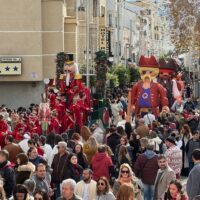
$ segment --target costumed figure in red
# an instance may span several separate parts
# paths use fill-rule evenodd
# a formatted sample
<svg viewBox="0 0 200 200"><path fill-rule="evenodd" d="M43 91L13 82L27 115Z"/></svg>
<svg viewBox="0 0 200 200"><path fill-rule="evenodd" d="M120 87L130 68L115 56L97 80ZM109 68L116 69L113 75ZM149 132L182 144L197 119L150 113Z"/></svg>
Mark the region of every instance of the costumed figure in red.
<svg viewBox="0 0 200 200"><path fill-rule="evenodd" d="M83 125L87 123L87 114L90 109L90 93L88 89L83 85L82 81L82 77L79 73L79 69L77 64L73 62L73 54L66 54L65 63L63 69L63 74L60 75L60 81L59 79L60 84L60 88L59 89L62 95L66 94L66 107L73 115L74 116L70 115L70 125L66 125L66 122L61 122L65 124L65 128L70 127L71 129L72 124L74 124L76 131L79 131Z"/></svg>
<svg viewBox="0 0 200 200"><path fill-rule="evenodd" d="M159 65L154 56L148 57L141 56L139 63L139 70L141 77L142 80L140 80L134 85L132 89L129 93L129 96L131 104L131 109L128 109L128 111L134 111L136 116L141 117L147 113L150 108L156 117L159 115L159 109L168 106L168 100L166 96L166 91L161 84L157 83L155 80L159 72ZM127 114L130 115L130 113Z"/></svg>
<svg viewBox="0 0 200 200"><path fill-rule="evenodd" d="M51 114L49 102L46 101L46 98L43 94L42 96L42 101L39 105L38 116L39 118L39 122L41 126L42 133L45 135L48 133L48 128L50 120L50 114Z"/></svg>
<svg viewBox="0 0 200 200"><path fill-rule="evenodd" d="M175 60L171 58L166 60L164 58L160 58L162 59L159 59L159 66L160 64L158 81L167 91L167 96L169 103L169 107L173 107L172 106L176 100L179 103L183 102L182 101L182 92L184 88L183 83L183 82L181 79L181 73L178 73L178 68L179 66Z"/></svg>

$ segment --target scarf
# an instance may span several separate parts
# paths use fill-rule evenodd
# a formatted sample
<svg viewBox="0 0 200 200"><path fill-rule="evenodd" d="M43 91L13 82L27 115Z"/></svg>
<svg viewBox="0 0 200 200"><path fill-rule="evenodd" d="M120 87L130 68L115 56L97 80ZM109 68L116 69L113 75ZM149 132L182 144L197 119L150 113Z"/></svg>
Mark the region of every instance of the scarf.
<svg viewBox="0 0 200 200"><path fill-rule="evenodd" d="M130 184L132 184L132 177L130 176L128 177L120 177L119 179L119 183L120 181L121 185L125 183Z"/></svg>

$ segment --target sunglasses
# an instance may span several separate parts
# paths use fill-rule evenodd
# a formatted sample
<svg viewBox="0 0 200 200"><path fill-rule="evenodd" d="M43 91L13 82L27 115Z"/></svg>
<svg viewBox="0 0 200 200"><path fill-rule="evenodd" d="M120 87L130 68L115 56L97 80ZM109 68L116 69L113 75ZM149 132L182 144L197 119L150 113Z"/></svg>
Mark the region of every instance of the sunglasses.
<svg viewBox="0 0 200 200"><path fill-rule="evenodd" d="M121 173L123 173L124 175L124 173L128 174L129 172L130 171L122 170Z"/></svg>
<svg viewBox="0 0 200 200"><path fill-rule="evenodd" d="M98 182L97 186L98 185L105 186L104 182Z"/></svg>

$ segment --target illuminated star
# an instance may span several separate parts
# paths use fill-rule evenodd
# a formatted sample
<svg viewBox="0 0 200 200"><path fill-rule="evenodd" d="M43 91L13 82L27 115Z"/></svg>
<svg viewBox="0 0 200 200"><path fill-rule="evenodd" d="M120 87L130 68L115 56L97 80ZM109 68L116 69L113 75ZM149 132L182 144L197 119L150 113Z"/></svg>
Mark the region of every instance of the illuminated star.
<svg viewBox="0 0 200 200"><path fill-rule="evenodd" d="M11 68L7 66L5 69L7 71L11 70L9 69Z"/></svg>
<svg viewBox="0 0 200 200"><path fill-rule="evenodd" d="M18 68L16 66L13 68L15 72L16 70L17 72Z"/></svg>

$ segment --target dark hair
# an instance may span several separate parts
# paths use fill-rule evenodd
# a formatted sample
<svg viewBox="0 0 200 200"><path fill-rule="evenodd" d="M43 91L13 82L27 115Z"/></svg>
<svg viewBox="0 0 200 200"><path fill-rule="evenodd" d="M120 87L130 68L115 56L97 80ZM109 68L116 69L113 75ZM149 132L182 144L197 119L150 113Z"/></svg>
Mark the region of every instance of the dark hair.
<svg viewBox="0 0 200 200"><path fill-rule="evenodd" d="M197 130L193 132L192 135L194 136L196 134L200 134L200 132Z"/></svg>
<svg viewBox="0 0 200 200"><path fill-rule="evenodd" d="M200 149L195 149L192 154L192 157L196 160L200 160Z"/></svg>
<svg viewBox="0 0 200 200"><path fill-rule="evenodd" d="M28 156L24 153L20 153L15 157L20 160L20 164L18 165L26 165L28 162Z"/></svg>
<svg viewBox="0 0 200 200"><path fill-rule="evenodd" d="M29 156L31 152L35 149L38 149L35 147L30 147L28 150L27 155Z"/></svg>
<svg viewBox="0 0 200 200"><path fill-rule="evenodd" d="M73 156L77 156L76 157L78 156L74 153L70 153L68 157L68 162L71 163L71 161L70 161Z"/></svg>
<svg viewBox="0 0 200 200"><path fill-rule="evenodd" d="M158 159L157 157L158 160L165 159L166 160L167 159L166 155L162 154L158 155Z"/></svg>
<svg viewBox="0 0 200 200"><path fill-rule="evenodd" d="M98 148L98 152L103 153L101 152L106 152L106 150L105 145L99 145Z"/></svg>
<svg viewBox="0 0 200 200"><path fill-rule="evenodd" d="M103 176L99 178L97 182L97 195L101 195L102 193L105 194L109 192L109 189L110 187L108 179L105 177ZM104 191L103 192L98 189L98 183L100 180L104 182L106 186Z"/></svg>
<svg viewBox="0 0 200 200"><path fill-rule="evenodd" d="M6 159L7 161L9 157L9 152L8 151L4 149L5 150L0 150L0 155L4 156Z"/></svg>
<svg viewBox="0 0 200 200"><path fill-rule="evenodd" d="M39 139L39 140L42 144L44 146L46 142L46 137L43 135L41 135Z"/></svg>
<svg viewBox="0 0 200 200"><path fill-rule="evenodd" d="M13 190L13 194L14 200L17 200L17 198L16 194L19 193L23 193L24 195L24 200L26 200L28 194L28 190L27 189L24 185L20 184L19 184L15 186Z"/></svg>
<svg viewBox="0 0 200 200"><path fill-rule="evenodd" d="M45 190L41 189L39 191L38 189L35 193L34 197L37 195L35 194L40 194L42 196L42 200L50 200L48 195Z"/></svg>
<svg viewBox="0 0 200 200"><path fill-rule="evenodd" d="M178 180L172 180L170 183L167 193L165 195L164 200L172 199L171 196L169 188L170 188L170 184L171 186L172 184L176 186L178 191L181 195L182 196L183 196L182 185L180 181Z"/></svg>
<svg viewBox="0 0 200 200"><path fill-rule="evenodd" d="M13 141L13 136L11 135L7 135L6 137L6 141L7 140L12 143Z"/></svg>

